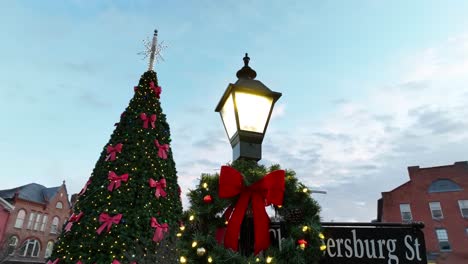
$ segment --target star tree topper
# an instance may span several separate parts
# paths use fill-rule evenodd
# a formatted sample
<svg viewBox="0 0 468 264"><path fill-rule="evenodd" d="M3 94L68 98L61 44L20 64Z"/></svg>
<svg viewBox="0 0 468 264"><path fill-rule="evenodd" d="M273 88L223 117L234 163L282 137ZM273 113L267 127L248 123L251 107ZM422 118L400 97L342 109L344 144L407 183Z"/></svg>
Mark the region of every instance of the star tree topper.
<svg viewBox="0 0 468 264"><path fill-rule="evenodd" d="M153 70L153 66L155 61L159 60L164 61L164 59L161 54L162 50L163 50L168 47L164 45L164 41L162 41L159 45L158 42L157 36L159 31L155 30L154 33L153 38L151 42L148 40L144 41L144 45L146 49L146 50L137 54L142 55L143 55L145 59L149 57L148 70Z"/></svg>

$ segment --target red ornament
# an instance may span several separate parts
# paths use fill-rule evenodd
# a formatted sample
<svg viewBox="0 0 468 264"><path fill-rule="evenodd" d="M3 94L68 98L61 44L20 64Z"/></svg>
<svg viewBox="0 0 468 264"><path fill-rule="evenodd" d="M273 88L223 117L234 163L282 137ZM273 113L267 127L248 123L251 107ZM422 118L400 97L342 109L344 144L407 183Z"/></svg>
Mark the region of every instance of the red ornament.
<svg viewBox="0 0 468 264"><path fill-rule="evenodd" d="M212 198L211 195L205 195L203 198L204 203L208 204L212 202Z"/></svg>
<svg viewBox="0 0 468 264"><path fill-rule="evenodd" d="M306 240L302 239L301 239L297 241L299 242L298 243L300 247L300 248L304 250L306 247L308 243Z"/></svg>

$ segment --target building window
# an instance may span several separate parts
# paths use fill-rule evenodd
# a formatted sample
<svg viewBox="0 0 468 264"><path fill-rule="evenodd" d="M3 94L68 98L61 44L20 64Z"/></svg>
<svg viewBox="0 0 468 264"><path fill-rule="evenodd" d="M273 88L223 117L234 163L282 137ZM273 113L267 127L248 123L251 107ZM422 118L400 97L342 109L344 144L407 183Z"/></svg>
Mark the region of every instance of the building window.
<svg viewBox="0 0 468 264"><path fill-rule="evenodd" d="M40 231L44 231L47 223L48 217L48 215L44 215L42 219L42 224L40 230Z"/></svg>
<svg viewBox="0 0 468 264"><path fill-rule="evenodd" d="M440 202L430 202L429 205L431 213L433 219L442 219L443 217L443 215Z"/></svg>
<svg viewBox="0 0 468 264"><path fill-rule="evenodd" d="M400 209L402 221L407 222L412 221L412 216L410 206L410 204L400 204Z"/></svg>
<svg viewBox="0 0 468 264"><path fill-rule="evenodd" d="M28 224L27 225L27 229L32 229L33 227L33 225L35 220L36 214L35 212L31 212L29 218Z"/></svg>
<svg viewBox="0 0 468 264"><path fill-rule="evenodd" d="M440 250L443 251L451 251L451 247L449 242L448 239L448 234L446 230L447 229L436 229L436 233L439 244Z"/></svg>
<svg viewBox="0 0 468 264"><path fill-rule="evenodd" d="M53 241L49 241L47 244L47 245L44 258L46 258L46 259L50 257L52 254L54 244Z"/></svg>
<svg viewBox="0 0 468 264"><path fill-rule="evenodd" d="M55 216L52 221L52 223L50 233L57 234L58 227L59 223L59 218L56 216Z"/></svg>
<svg viewBox="0 0 468 264"><path fill-rule="evenodd" d="M36 220L34 226L34 230L39 230L41 223L42 214L41 213L37 213L36 219L34 220Z"/></svg>
<svg viewBox="0 0 468 264"><path fill-rule="evenodd" d="M458 202L460 209L462 217L467 218L468 218L468 200L459 200Z"/></svg>
<svg viewBox="0 0 468 264"><path fill-rule="evenodd" d="M458 184L453 181L449 179L438 179L431 183L428 190L429 193L448 192L461 191L463 190Z"/></svg>
<svg viewBox="0 0 468 264"><path fill-rule="evenodd" d="M56 204L56 208L61 209L63 208L63 203L61 202L57 202Z"/></svg>
<svg viewBox="0 0 468 264"><path fill-rule="evenodd" d="M22 228L23 226L24 221L26 217L26 211L24 209L20 209L22 210L19 210L17 216L14 227L17 228Z"/></svg>
<svg viewBox="0 0 468 264"><path fill-rule="evenodd" d="M14 252L18 243L18 237L14 236L12 236L9 238L8 245L8 255L14 255Z"/></svg>
<svg viewBox="0 0 468 264"><path fill-rule="evenodd" d="M38 240L34 239L28 239L23 243L20 255L22 256L29 257L38 257L40 250L40 244Z"/></svg>

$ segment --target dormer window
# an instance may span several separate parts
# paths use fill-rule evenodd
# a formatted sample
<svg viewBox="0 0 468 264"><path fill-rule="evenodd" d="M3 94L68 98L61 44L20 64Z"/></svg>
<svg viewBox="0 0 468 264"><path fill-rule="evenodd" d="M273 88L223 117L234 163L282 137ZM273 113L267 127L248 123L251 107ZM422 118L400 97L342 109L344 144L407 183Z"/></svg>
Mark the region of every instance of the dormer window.
<svg viewBox="0 0 468 264"><path fill-rule="evenodd" d="M61 209L63 208L63 203L61 202L57 202L56 204L56 208Z"/></svg>

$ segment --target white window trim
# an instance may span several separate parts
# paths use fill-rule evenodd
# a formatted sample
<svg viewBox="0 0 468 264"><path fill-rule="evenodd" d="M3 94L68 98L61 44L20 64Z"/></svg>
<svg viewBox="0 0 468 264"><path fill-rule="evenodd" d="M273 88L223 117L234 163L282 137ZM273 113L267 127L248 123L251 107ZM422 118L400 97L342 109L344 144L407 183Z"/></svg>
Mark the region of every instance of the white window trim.
<svg viewBox="0 0 468 264"><path fill-rule="evenodd" d="M436 231L436 235L437 241L439 245L439 248L441 252L448 252L452 251L452 247L449 240L448 235L447 229L443 228L437 228ZM437 230L442 230L444 231L447 238L443 238L441 239L438 234ZM440 246L440 245L442 242L446 242L449 245L450 249L442 249Z"/></svg>
<svg viewBox="0 0 468 264"><path fill-rule="evenodd" d="M412 214L411 207L409 203L403 203L405 204L400 204L400 214L402 221L408 222L413 220ZM409 213L410 217L410 219L406 219L403 217L404 213ZM402 207L406 207L407 204L407 207L408 211L401 210L405 208Z"/></svg>
<svg viewBox="0 0 468 264"><path fill-rule="evenodd" d="M431 213L432 219L437 219L435 220L441 219L445 218L444 217L441 205L441 203L436 201L437 202L429 202L429 208ZM434 216L434 211L437 211L435 210L439 210L441 216L439 217ZM434 206L432 205L438 205L438 207Z"/></svg>
<svg viewBox="0 0 468 264"><path fill-rule="evenodd" d="M23 243L24 247L21 256L26 257L38 257L40 253L40 242L36 239L28 239ZM27 255L30 246L32 246L31 254L29 255ZM35 250L36 252L36 247L39 247L35 256L34 254Z"/></svg>
<svg viewBox="0 0 468 264"><path fill-rule="evenodd" d="M53 241L49 241L46 246L46 248L44 258L49 258L52 254L54 246L55 245ZM49 246L50 245L52 246Z"/></svg>
<svg viewBox="0 0 468 264"><path fill-rule="evenodd" d="M30 214L30 215L27 225L26 229L30 229L32 230L34 226L35 220L37 213L33 211Z"/></svg>
<svg viewBox="0 0 468 264"><path fill-rule="evenodd" d="M17 228L18 228L22 229L24 225L24 222L27 217L27 213L26 210L22 209L20 209L17 214L17 217L16 218L14 227ZM24 214L23 218L19 218L21 212L25 213Z"/></svg>
<svg viewBox="0 0 468 264"><path fill-rule="evenodd" d="M50 233L55 234L59 233L58 232L58 228L60 221L59 217L55 216L52 220L51 229L50 228ZM55 220L57 220L56 222L55 224Z"/></svg>
<svg viewBox="0 0 468 264"><path fill-rule="evenodd" d="M468 210L468 200L458 200L458 203L461 215L464 218L468 218L468 214L466 215L463 214L463 209Z"/></svg>
<svg viewBox="0 0 468 264"><path fill-rule="evenodd" d="M14 248L12 252L7 255L10 255L11 256L15 254L16 248L18 244L19 240L17 236L12 236L9 238L10 240L14 238L15 242L16 243L11 243L11 241L9 241L7 249L9 252L10 248L10 247L14 247Z"/></svg>
<svg viewBox="0 0 468 264"><path fill-rule="evenodd" d="M40 229L42 217L43 216L41 212L40 214L39 211L36 216L35 222L34 225L33 230L38 231Z"/></svg>
<svg viewBox="0 0 468 264"><path fill-rule="evenodd" d="M46 214L44 214L42 219L42 223L40 229L41 232L44 232L45 230L46 224L47 226L48 215Z"/></svg>

